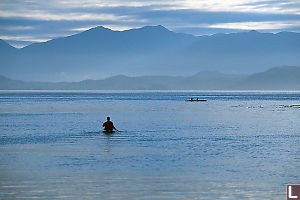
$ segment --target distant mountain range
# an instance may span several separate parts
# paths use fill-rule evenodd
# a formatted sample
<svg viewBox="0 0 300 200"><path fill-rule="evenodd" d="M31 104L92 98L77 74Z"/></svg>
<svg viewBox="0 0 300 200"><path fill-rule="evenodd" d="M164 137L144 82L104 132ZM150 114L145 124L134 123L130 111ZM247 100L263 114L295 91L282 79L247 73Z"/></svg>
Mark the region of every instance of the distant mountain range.
<svg viewBox="0 0 300 200"><path fill-rule="evenodd" d="M300 90L300 67L292 67L287 66L285 67L278 67L272 68L264 72L253 74L248 76L236 75L228 75L215 71L204 71L196 74L196 75L187 77L181 76L147 76L131 77L120 75L101 80L86 80L78 82L31 82L12 80L3 76L0 76L0 90L25 90L23 89L41 90L53 89L60 90Z"/></svg>
<svg viewBox="0 0 300 200"><path fill-rule="evenodd" d="M227 34L217 34L209 36L196 36L173 32L162 26L147 26L142 28L123 31L114 31L100 26L74 35L55 39L45 42L32 44L21 49L17 49L11 46L4 41L0 39L0 74L14 79L32 81L75 81L87 79L97 79L122 74L133 76L151 75L158 76L190 76L200 71L219 71L224 73L247 74L266 70L275 66L300 66L300 34L292 32L268 33L260 33L255 31Z"/></svg>

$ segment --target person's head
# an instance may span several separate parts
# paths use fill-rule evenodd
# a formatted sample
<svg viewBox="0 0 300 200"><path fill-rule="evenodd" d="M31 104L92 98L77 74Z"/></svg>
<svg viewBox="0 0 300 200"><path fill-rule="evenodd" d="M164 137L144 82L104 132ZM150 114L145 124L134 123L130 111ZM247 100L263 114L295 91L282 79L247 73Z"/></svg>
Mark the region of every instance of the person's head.
<svg viewBox="0 0 300 200"><path fill-rule="evenodd" d="M107 117L107 121L110 121L110 117Z"/></svg>

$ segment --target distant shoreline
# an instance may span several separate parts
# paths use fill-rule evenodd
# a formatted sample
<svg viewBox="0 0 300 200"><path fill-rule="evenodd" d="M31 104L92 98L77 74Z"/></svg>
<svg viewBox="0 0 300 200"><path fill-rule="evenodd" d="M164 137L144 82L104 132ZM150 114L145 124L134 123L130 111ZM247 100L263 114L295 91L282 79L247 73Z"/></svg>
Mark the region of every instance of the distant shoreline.
<svg viewBox="0 0 300 200"><path fill-rule="evenodd" d="M122 90L135 90L158 91L165 90L170 91L174 90L179 91L191 91L195 90L199 91L236 91L243 90L250 91L263 91L267 90L274 91L295 91L300 90L300 67L288 66L282 67L274 67L266 71L245 76L223 74L215 71L208 71L200 72L192 76L187 77L181 76L144 76L130 77L122 75L112 77L100 80L87 80L76 82L45 82L13 80L4 76L0 76L0 90L85 90Z"/></svg>

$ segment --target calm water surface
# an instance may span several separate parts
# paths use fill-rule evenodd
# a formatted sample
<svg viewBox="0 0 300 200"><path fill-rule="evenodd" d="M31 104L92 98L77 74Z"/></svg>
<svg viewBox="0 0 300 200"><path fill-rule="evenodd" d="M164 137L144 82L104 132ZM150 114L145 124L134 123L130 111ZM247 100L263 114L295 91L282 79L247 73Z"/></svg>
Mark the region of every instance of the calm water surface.
<svg viewBox="0 0 300 200"><path fill-rule="evenodd" d="M57 91L1 91L0 96L0 199L30 199L34 198L41 199L285 199L285 183L300 183L300 105L300 92L199 92L195 91L181 92L149 92ZM106 135L99 131L107 116L111 116L116 127L124 132ZM206 102L185 102L191 97L197 97L209 100Z"/></svg>

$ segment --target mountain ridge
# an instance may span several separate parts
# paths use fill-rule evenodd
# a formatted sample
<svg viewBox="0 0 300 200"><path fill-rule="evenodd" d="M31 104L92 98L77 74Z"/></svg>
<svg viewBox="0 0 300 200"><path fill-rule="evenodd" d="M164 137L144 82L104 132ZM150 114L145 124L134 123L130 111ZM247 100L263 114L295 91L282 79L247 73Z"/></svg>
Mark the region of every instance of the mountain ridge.
<svg viewBox="0 0 300 200"><path fill-rule="evenodd" d="M226 34L217 34L210 36L195 36L171 31L162 26L150 26L122 31L114 31L104 27L98 26L83 32L69 36L55 39L42 43L35 43L11 53L6 51L2 52L0 47L1 63L0 74L17 79L31 81L63 81L70 80L75 81L82 80L86 77L94 79L108 77L119 74L127 74L133 76L139 76L146 74L175 76L180 75L187 76L205 70L215 70L227 73L252 73L268 69L273 66L288 65L300 66L300 34L291 32L271 33L262 33L255 31Z"/></svg>
<svg viewBox="0 0 300 200"><path fill-rule="evenodd" d="M38 90L47 89L56 90L54 89L71 90L198 90L275 90L300 90L300 67L288 66L283 66L281 67L275 67L263 72L253 74L246 76L228 75L213 71L210 72L204 71L192 76L143 76L133 77L122 75L115 76L100 80L93 80L91 79L78 82L58 82L54 83L44 82L26 82L18 80L13 80L4 76L0 76L0 90L14 90L18 89L22 90L31 89ZM282 81L277 80L278 75L281 77ZM205 75L210 74L210 78Z"/></svg>

